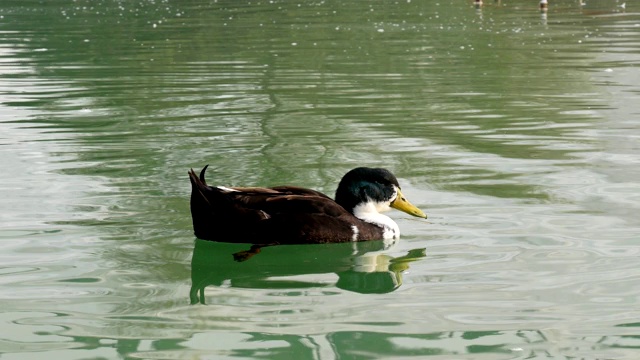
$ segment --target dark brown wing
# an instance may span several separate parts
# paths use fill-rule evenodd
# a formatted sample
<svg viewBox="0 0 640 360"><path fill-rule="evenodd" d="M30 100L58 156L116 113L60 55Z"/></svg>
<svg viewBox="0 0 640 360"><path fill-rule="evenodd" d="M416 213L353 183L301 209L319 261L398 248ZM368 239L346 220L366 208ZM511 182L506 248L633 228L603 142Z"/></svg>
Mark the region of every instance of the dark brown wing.
<svg viewBox="0 0 640 360"><path fill-rule="evenodd" d="M257 200L289 195L296 195L308 197L319 197L333 201L330 197L318 191L300 187L290 186L278 186L274 187L229 187L236 192L230 192L230 195L236 195L239 199L242 198L247 199L253 197Z"/></svg>
<svg viewBox="0 0 640 360"><path fill-rule="evenodd" d="M202 239L233 242L242 242L258 244L278 244L342 242L354 240L354 225L358 228L358 240L381 239L381 229L358 219L329 197L317 191L298 187L284 186L269 188L244 187L222 188L207 186L204 177L205 167L198 178L192 169L189 173L192 186L191 207L195 235Z"/></svg>
<svg viewBox="0 0 640 360"><path fill-rule="evenodd" d="M352 215L339 205L333 200L325 196L309 195L296 195L288 193L258 193L232 192L227 194L237 203L241 203L246 208L263 211L270 216L278 214L323 214L329 216L337 217L345 215Z"/></svg>
<svg viewBox="0 0 640 360"><path fill-rule="evenodd" d="M332 200L333 201L330 197L318 191L310 189L300 187L290 186L278 186L270 188L271 189L282 193L294 195L313 196L317 196Z"/></svg>

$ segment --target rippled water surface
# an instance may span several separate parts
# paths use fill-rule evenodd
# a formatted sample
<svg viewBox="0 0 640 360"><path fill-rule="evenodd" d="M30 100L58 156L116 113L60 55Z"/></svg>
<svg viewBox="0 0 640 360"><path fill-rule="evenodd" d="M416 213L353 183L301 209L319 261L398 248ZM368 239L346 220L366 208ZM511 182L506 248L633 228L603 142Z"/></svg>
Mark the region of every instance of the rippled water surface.
<svg viewBox="0 0 640 360"><path fill-rule="evenodd" d="M636 359L640 357L640 216L640 8L638 2L621 0L551 1L548 13L539 12L536 1L487 1L478 9L469 1L233 1L8 0L0 2L0 359L363 359L386 358L493 359ZM385 166L397 174L406 196L429 215L428 222L393 212L404 237L389 249L378 243L268 247L247 262L235 263L230 255L248 246L200 241L192 236L187 170L210 164L209 181L227 185L300 185L333 194L340 176L357 165Z"/></svg>

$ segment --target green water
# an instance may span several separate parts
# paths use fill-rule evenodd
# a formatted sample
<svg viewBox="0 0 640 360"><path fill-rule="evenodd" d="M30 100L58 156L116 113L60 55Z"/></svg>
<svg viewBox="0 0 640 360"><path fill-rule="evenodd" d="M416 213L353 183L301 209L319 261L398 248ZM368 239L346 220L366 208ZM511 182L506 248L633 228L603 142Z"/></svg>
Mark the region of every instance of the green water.
<svg viewBox="0 0 640 360"><path fill-rule="evenodd" d="M477 10L471 1L330 1L8 0L0 2L0 359L384 359L637 359L640 355L640 249L640 6L632 0L551 1L547 15L539 12L536 1L488 1ZM249 246L198 241L192 236L187 170L210 164L209 182L224 185L300 185L332 194L345 171L360 165L389 167L398 177L405 195L430 216L427 221L392 212L402 231L402 240L388 249L380 243L271 247L241 264L230 255Z"/></svg>

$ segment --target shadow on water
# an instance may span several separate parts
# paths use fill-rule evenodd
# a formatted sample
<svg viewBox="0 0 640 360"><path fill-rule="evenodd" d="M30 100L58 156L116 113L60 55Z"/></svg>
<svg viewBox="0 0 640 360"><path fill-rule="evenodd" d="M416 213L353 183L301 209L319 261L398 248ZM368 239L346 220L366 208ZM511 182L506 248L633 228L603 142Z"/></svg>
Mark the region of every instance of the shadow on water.
<svg viewBox="0 0 640 360"><path fill-rule="evenodd" d="M227 286L242 288L281 289L325 287L333 285L325 281L309 280L299 280L300 276L335 273L338 277L335 287L358 293L389 293L400 287L402 283L402 273L409 268L409 263L426 256L424 248L409 250L405 256L395 257L382 253L386 245L381 241L374 241L355 243L274 246L263 248L260 253L243 262L239 262L234 259L234 254L247 249L249 245L196 240L192 261L190 300L192 304L199 303L205 304L205 289L210 286L220 287Z"/></svg>

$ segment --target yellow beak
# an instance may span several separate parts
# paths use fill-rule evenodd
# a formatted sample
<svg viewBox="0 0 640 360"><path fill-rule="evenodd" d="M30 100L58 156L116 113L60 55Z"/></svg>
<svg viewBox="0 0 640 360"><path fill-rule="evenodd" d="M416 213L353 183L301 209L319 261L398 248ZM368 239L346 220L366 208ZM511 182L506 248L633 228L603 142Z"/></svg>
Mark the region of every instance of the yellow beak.
<svg viewBox="0 0 640 360"><path fill-rule="evenodd" d="M401 192L400 189L397 189L397 196L395 200L391 203L391 207L406 213L414 216L423 218L427 218L426 214L407 200L406 199Z"/></svg>

